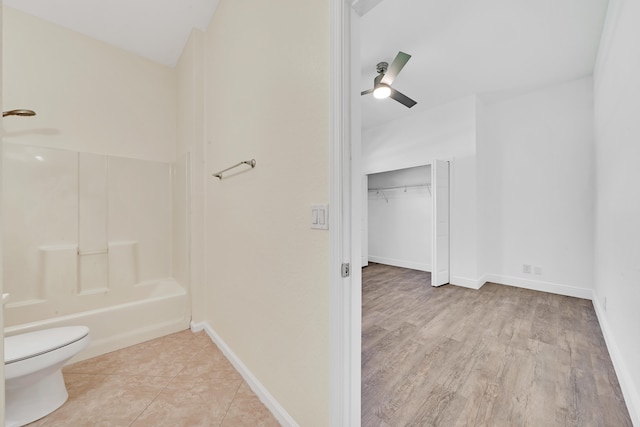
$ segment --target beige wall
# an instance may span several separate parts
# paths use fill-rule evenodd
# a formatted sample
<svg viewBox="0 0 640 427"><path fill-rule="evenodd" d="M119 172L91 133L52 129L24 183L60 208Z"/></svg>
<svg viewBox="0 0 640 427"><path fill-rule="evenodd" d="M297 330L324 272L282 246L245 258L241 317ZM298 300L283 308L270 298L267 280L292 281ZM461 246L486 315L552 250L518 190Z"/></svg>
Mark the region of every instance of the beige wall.
<svg viewBox="0 0 640 427"><path fill-rule="evenodd" d="M177 66L178 97L176 158L180 159L190 155L189 187L190 195L188 202L190 206L188 214L188 225L190 232L187 241L188 248L181 249L174 247L174 251L188 254L190 290L192 295L192 318L195 323L205 321L204 310L204 247L205 243L204 230L204 180L211 177L204 172L204 32L194 29L183 51ZM176 198L183 195L176 194Z"/></svg>
<svg viewBox="0 0 640 427"><path fill-rule="evenodd" d="M4 105L4 94L2 88L3 77L2 66L3 59L2 48L1 49L3 38L3 7L0 7L0 105ZM2 150L0 150L0 201L2 197L2 186L3 182L2 163L3 158L2 154ZM4 333L4 301L0 306L0 328ZM0 294L3 292L4 288L2 268L3 269L4 263L0 262ZM0 424L4 424L5 420L5 406L3 403L0 407ZM3 385L0 389L0 402L5 402L5 389ZM4 243L0 232L0 260L2 259L3 249ZM0 203L0 228L3 226L4 214ZM4 385L4 369L0 369L0 380ZM0 344L0 353L4 355L4 338ZM0 142L1 144L4 132L2 127L0 127ZM3 119L0 117L0 125L3 125Z"/></svg>
<svg viewBox="0 0 640 427"><path fill-rule="evenodd" d="M176 71L82 35L5 6L4 11L4 109L27 108L35 110L38 115L27 120L5 121L5 140L9 142L160 161L174 161L175 155L177 92Z"/></svg>
<svg viewBox="0 0 640 427"><path fill-rule="evenodd" d="M322 0L300 2L295 0L255 1L221 0L205 36L205 119L206 263L205 319L300 426L328 426L329 419L329 232L310 229L310 204L329 201L329 2ZM221 181L209 175L250 157L258 161L255 169Z"/></svg>
<svg viewBox="0 0 640 427"><path fill-rule="evenodd" d="M177 68L172 70L8 8L5 20L5 107L35 109L38 117L6 124L10 142L159 161L179 160L188 153L191 157L191 241L181 243L190 247L194 320L207 322L301 427L329 425L329 232L310 229L310 205L329 200L329 2L322 0L307 2L280 0L270 2L221 0L207 33L193 32ZM257 160L256 169L219 182L210 173L251 157Z"/></svg>
<svg viewBox="0 0 640 427"><path fill-rule="evenodd" d="M176 157L177 71L18 11L4 7L3 69L4 109L29 108L37 111L37 117L6 119L4 125L4 216L6 225L3 229L5 290L12 295L4 312L6 325L15 325L11 333L50 326L61 326L59 316L146 299L150 295L174 296L176 307L136 312L135 322L102 322L95 317L82 321L92 329L92 346L88 352L108 351L185 328L188 324L187 296L173 280L164 280L172 275L172 227L170 164ZM103 253L77 255L78 247L97 246ZM148 281L148 286L134 286Z"/></svg>

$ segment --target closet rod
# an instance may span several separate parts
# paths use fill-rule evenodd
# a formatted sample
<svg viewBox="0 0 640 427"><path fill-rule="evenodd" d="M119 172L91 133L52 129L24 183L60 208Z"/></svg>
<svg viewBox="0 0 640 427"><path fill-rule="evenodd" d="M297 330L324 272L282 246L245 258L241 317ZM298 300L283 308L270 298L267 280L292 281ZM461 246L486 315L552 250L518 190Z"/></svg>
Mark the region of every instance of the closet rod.
<svg viewBox="0 0 640 427"><path fill-rule="evenodd" d="M424 184L420 185L415 185L395 186L383 187L373 188L369 188L368 191L379 191L395 189L417 188L430 188L432 184Z"/></svg>

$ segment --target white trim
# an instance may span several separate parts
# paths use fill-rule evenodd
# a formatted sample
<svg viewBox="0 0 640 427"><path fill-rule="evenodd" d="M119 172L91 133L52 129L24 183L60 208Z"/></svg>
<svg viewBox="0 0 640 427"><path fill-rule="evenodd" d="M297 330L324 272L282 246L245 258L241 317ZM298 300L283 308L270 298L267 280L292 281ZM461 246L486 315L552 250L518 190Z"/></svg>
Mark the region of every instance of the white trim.
<svg viewBox="0 0 640 427"><path fill-rule="evenodd" d="M477 281L476 289L479 289L483 287L489 280L489 275L485 274L481 276Z"/></svg>
<svg viewBox="0 0 640 427"><path fill-rule="evenodd" d="M630 378L632 378L609 326L606 315L600 303L600 299L594 290L592 301L600 326L602 332L617 376L630 417L634 426L640 426L640 394Z"/></svg>
<svg viewBox="0 0 640 427"><path fill-rule="evenodd" d="M477 290L481 288L485 283L490 282L502 285L510 286L568 296L592 300L593 291L588 288L582 288L566 285L549 282L539 281L495 274L486 274L477 279L458 276L452 276L450 284L458 286Z"/></svg>
<svg viewBox="0 0 640 427"><path fill-rule="evenodd" d="M533 290L574 297L592 300L592 296L593 290L588 288L583 288L549 282L540 281L536 281L528 279L492 274L485 276L487 281L503 285L513 286Z"/></svg>
<svg viewBox="0 0 640 427"><path fill-rule="evenodd" d="M478 290L484 285L485 281L482 281L474 279L458 276L451 276L450 283L453 285L471 289Z"/></svg>
<svg viewBox="0 0 640 427"><path fill-rule="evenodd" d="M400 260L391 258L375 256L375 255L368 255L368 261L371 262L388 265L427 272L431 272L431 265L429 264L410 261Z"/></svg>
<svg viewBox="0 0 640 427"><path fill-rule="evenodd" d="M351 245L350 226L352 222L350 206L351 167L350 158L350 143L351 129L350 125L351 101L350 86L351 76L350 2L343 0L331 0L330 5L330 158L330 201L329 205L330 259L329 265L330 279L330 390L330 426L335 427L360 426L360 346L355 344L360 342L360 325L355 318L358 313L354 310L352 280L341 276L341 263L354 263L350 259Z"/></svg>
<svg viewBox="0 0 640 427"><path fill-rule="evenodd" d="M282 426L289 427L299 427L296 422L253 374L245 364L241 361L224 341L213 329L207 322L191 322L191 331L196 332L205 331L210 338L218 347L229 361L240 374L260 400L267 407Z"/></svg>

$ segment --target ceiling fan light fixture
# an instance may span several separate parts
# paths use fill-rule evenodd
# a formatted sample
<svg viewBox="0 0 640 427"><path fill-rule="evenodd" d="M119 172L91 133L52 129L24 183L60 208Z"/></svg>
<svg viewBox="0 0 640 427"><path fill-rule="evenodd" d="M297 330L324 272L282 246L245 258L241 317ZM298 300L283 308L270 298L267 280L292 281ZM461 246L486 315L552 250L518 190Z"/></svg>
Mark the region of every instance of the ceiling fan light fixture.
<svg viewBox="0 0 640 427"><path fill-rule="evenodd" d="M361 92L362 96L373 93L374 97L378 99L390 98L409 108L413 107L417 102L391 87L393 81L411 57L412 56L401 51L396 56L390 66L385 62L377 63L376 70L378 74L374 79L374 83L373 88Z"/></svg>
<svg viewBox="0 0 640 427"><path fill-rule="evenodd" d="M376 99L382 99L387 98L391 95L391 90L389 86L384 84L381 84L374 89L373 94Z"/></svg>

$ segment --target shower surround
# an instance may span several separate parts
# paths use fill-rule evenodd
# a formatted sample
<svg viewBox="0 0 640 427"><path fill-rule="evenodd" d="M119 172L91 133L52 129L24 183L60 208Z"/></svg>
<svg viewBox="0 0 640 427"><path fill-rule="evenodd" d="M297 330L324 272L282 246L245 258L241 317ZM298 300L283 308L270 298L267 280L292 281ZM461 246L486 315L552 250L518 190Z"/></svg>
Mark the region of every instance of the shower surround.
<svg viewBox="0 0 640 427"><path fill-rule="evenodd" d="M4 143L4 203L4 291L11 295L5 310L5 323L7 335L55 326L85 324L91 328L94 339L92 346L83 356L88 357L186 328L190 319L189 298L185 283L180 284L174 279L173 268L176 252L172 241L185 239L186 228L173 223L174 218L186 219L184 199L172 201L172 193L185 196L189 163L186 156L175 164L15 144Z"/></svg>

